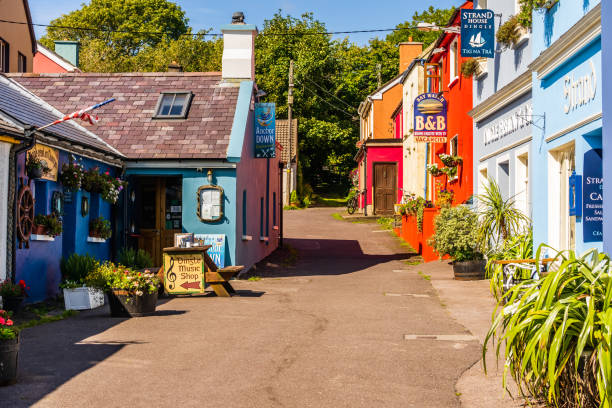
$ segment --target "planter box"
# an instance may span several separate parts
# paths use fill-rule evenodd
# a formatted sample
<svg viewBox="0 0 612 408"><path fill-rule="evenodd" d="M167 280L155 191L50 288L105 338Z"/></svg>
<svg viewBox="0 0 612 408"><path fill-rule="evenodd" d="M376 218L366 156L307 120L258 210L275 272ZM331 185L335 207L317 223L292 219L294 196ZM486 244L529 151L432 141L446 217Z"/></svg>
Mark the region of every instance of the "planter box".
<svg viewBox="0 0 612 408"><path fill-rule="evenodd" d="M63 289L65 305L65 310L82 310L93 309L104 305L104 293L97 289L85 287L79 287L81 288Z"/></svg>
<svg viewBox="0 0 612 408"><path fill-rule="evenodd" d="M158 297L158 292L156 291L150 294L148 293L141 296L136 296L130 295L127 291L119 289L112 289L108 294L111 313L111 317L139 317L148 316L154 314Z"/></svg>
<svg viewBox="0 0 612 408"><path fill-rule="evenodd" d="M460 280L464 281L469 280L481 280L485 279L485 272L486 260L471 260L473 261L455 262L453 264L453 268L454 276L455 280Z"/></svg>
<svg viewBox="0 0 612 408"><path fill-rule="evenodd" d="M92 243L105 243L107 240L104 238L96 237L92 236L88 236L87 238L87 242Z"/></svg>
<svg viewBox="0 0 612 408"><path fill-rule="evenodd" d="M19 341L19 333L16 338L11 340L0 340L0 386L9 385L13 384L17 381L18 367Z"/></svg>

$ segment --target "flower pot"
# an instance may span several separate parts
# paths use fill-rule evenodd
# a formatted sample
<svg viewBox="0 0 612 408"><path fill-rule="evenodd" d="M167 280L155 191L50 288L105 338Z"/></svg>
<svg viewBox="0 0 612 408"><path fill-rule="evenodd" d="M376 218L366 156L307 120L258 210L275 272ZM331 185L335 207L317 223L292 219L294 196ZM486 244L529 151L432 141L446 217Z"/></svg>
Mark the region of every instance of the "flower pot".
<svg viewBox="0 0 612 408"><path fill-rule="evenodd" d="M486 260L470 260L472 261L454 262L453 265L453 269L455 280L461 280L465 281L470 280L481 280L485 278L485 272Z"/></svg>
<svg viewBox="0 0 612 408"><path fill-rule="evenodd" d="M150 293L146 293L141 296L133 295L126 291L121 289L113 289L109 295L109 304L111 307L111 317L139 317L151 315L155 313L156 306L158 295L157 291Z"/></svg>
<svg viewBox="0 0 612 408"><path fill-rule="evenodd" d="M7 311L12 312L13 316L18 314L21 311L25 297L24 296L21 296L17 297L3 297L2 301L3 303L3 309Z"/></svg>
<svg viewBox="0 0 612 408"><path fill-rule="evenodd" d="M19 334L15 339L7 340L0 340L0 386L14 384L17 379L19 344Z"/></svg>
<svg viewBox="0 0 612 408"><path fill-rule="evenodd" d="M32 228L32 234L39 235L48 235L48 229L47 227L42 225L38 225L34 224Z"/></svg>
<svg viewBox="0 0 612 408"><path fill-rule="evenodd" d="M40 179L43 175L43 169L41 168L33 168L27 171L28 175L28 176L33 179Z"/></svg>
<svg viewBox="0 0 612 408"><path fill-rule="evenodd" d="M65 308L67 310L84 310L93 309L104 305L104 293L98 289L86 287L79 287L77 288L63 289Z"/></svg>

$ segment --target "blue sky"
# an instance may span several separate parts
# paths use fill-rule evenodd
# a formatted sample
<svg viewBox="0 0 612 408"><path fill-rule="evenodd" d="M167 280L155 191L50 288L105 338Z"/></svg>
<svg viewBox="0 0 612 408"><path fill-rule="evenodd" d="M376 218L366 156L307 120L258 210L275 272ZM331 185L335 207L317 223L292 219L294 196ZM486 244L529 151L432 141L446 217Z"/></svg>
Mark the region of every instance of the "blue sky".
<svg viewBox="0 0 612 408"><path fill-rule="evenodd" d="M415 11L426 9L431 5L441 8L460 5L463 1L453 0L377 0L373 1L359 0L312 0L306 1L284 0L255 1L235 0L214 1L196 0L174 0L185 10L191 26L196 30L212 28L214 32L218 32L219 27L230 22L232 13L236 11L244 11L247 22L262 27L264 20L270 18L278 9L282 9L283 13L298 16L307 11L313 12L316 18L325 23L329 31L339 31L392 28L396 25L410 19ZM47 24L52 20L81 6L82 0L29 0L33 23ZM376 34L352 34L349 40L362 45L375 36L384 37L386 33ZM44 27L37 27L36 32L37 37L44 35Z"/></svg>

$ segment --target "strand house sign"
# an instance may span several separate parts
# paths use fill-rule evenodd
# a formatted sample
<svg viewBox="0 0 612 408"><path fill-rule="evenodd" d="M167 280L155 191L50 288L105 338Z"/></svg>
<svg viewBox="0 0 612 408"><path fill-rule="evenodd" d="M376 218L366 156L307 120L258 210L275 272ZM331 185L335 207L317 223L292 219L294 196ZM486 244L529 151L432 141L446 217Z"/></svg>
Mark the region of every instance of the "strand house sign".
<svg viewBox="0 0 612 408"><path fill-rule="evenodd" d="M420 142L447 143L447 103L445 99L441 94L433 93L426 93L418 96L414 102L414 131L415 141Z"/></svg>
<svg viewBox="0 0 612 408"><path fill-rule="evenodd" d="M494 58L495 33L494 28L494 11L483 9L461 9L461 55L464 57L477 57Z"/></svg>

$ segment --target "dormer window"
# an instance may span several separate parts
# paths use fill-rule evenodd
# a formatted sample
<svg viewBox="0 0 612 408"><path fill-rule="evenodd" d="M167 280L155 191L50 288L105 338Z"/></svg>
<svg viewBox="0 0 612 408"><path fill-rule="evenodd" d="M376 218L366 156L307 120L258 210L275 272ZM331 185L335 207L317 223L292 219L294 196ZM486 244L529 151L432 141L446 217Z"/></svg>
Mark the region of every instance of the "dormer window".
<svg viewBox="0 0 612 408"><path fill-rule="evenodd" d="M189 92L162 92L160 95L156 109L154 118L169 118L174 119L179 118L186 118L187 116L193 93Z"/></svg>

